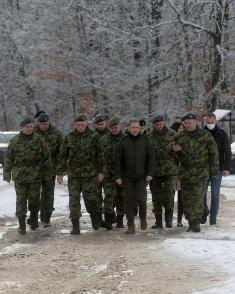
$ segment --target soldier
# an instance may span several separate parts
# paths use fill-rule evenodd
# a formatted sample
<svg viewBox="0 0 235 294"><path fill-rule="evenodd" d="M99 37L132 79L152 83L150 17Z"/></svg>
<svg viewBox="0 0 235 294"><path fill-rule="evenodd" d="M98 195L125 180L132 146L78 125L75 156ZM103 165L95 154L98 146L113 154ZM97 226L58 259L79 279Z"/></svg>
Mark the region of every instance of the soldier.
<svg viewBox="0 0 235 294"><path fill-rule="evenodd" d="M154 162L155 160L154 151L149 139L145 136L140 135L140 129L139 120L131 120L129 123L129 130L128 135L121 140L118 146L117 155L116 178L116 182L119 186L123 184L125 197L124 198L125 211L127 219L128 230L125 232L128 234L135 234L134 209L138 204L139 208L140 224L141 229L144 230L147 228L146 211L147 193L146 189L147 183L151 181L154 170Z"/></svg>
<svg viewBox="0 0 235 294"><path fill-rule="evenodd" d="M99 114L95 116L95 131L98 135L100 138L109 133L108 124L106 116ZM103 184L101 182L98 186L98 190L97 194L98 200L98 214L101 227L106 227L106 225L104 221L103 220L102 214L103 212L103 204L102 187Z"/></svg>
<svg viewBox="0 0 235 294"><path fill-rule="evenodd" d="M48 171L51 169L51 165L49 153L45 141L33 132L33 119L27 118L20 122L21 132L11 140L6 153L3 175L4 180L10 183L11 179L15 182L16 198L16 215L19 220L19 228L18 232L21 234L26 234L26 226L25 219L27 212L27 200L28 202L28 208L30 212L30 220L31 218L30 226L33 231L38 227L38 214L40 203L40 187L42 178L47 176Z"/></svg>
<svg viewBox="0 0 235 294"><path fill-rule="evenodd" d="M140 119L139 121L140 125L140 134L142 135L146 135L147 133L147 125L145 120L144 119Z"/></svg>
<svg viewBox="0 0 235 294"><path fill-rule="evenodd" d="M162 209L164 206L165 212L165 221L167 229L172 227L173 214L174 206L174 197L173 176L177 174L177 165L176 158L174 153L171 149L171 143L175 135L175 131L165 126L164 118L162 115L158 115L152 119L153 129L149 135L150 140L153 144L155 151L155 170L153 179L150 183L150 188L152 195L152 200L156 219L155 223L152 227L152 229L163 228L162 219Z"/></svg>
<svg viewBox="0 0 235 294"><path fill-rule="evenodd" d="M54 190L55 186L56 168L59 158L59 154L60 148L63 142L63 136L60 131L50 124L49 120L49 116L45 113L41 113L38 118L37 125L34 130L36 134L37 134L44 138L50 152L52 167L49 177L43 179L41 188L41 192L40 213L41 220L44 224L44 228L50 226L50 220L52 213L54 210Z"/></svg>
<svg viewBox="0 0 235 294"><path fill-rule="evenodd" d="M89 128L87 118L85 115L79 115L74 121L74 127L72 131L66 135L61 150L60 160L61 161L57 169L58 178L58 182L62 183L63 179L62 175L67 173L68 177L69 202L70 216L73 228L70 234L80 234L80 225L79 220L81 216L80 194L82 193L87 212L90 214L93 229L97 231L100 225L98 218L97 197L97 184L103 180L103 171L98 159L99 149L98 150L99 142L99 138L96 133Z"/></svg>
<svg viewBox="0 0 235 294"><path fill-rule="evenodd" d="M179 172L181 183L181 192L184 203L184 212L186 220L189 222L189 227L187 231L200 232L200 224L203 213L203 200L206 190L208 177L216 177L218 174L219 163L218 158L218 152L216 144L209 132L201 129L197 126L196 114L189 111L182 119L184 122L185 129L182 131L177 133L173 145L173 150L175 151L180 162L180 168Z"/></svg>
<svg viewBox="0 0 235 294"><path fill-rule="evenodd" d="M124 205L123 202L123 187L117 185L115 181L115 172L116 156L117 146L121 139L125 136L122 131L122 127L118 118L112 117L109 121L108 125L110 132L101 138L101 151L105 174L103 185L105 195L104 200L105 226L109 231L114 227L112 226L114 211L114 207L116 207L117 217L117 228L123 228Z"/></svg>
<svg viewBox="0 0 235 294"><path fill-rule="evenodd" d="M207 114L207 124L204 129L208 131L213 137L217 145L219 157L219 172L218 177L210 178L207 184L211 183L211 205L209 210L207 203L207 190L204 198L204 211L201 223L203 224L207 222L207 217L210 213L210 225L216 225L216 220L218 212L219 206L220 187L222 180L222 176L228 176L229 174L231 159L232 154L228 136L226 132L216 124L216 117L214 113Z"/></svg>

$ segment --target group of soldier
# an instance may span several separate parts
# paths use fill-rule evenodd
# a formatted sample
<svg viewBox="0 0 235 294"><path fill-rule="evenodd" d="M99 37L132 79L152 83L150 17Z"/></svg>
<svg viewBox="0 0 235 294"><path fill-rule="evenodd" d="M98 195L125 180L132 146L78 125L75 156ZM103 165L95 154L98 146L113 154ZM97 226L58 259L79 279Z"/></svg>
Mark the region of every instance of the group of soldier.
<svg viewBox="0 0 235 294"><path fill-rule="evenodd" d="M82 114L77 116L74 121L72 130L65 136L56 128L51 125L48 114L42 111L36 115L35 119L27 117L20 124L21 132L11 140L5 156L3 178L7 182L14 181L16 193L16 215L19 221L19 234L26 234L26 222L33 231L39 227L38 219L39 215L44 227L50 226L50 220L54 207L54 192L56 176L59 184L63 184L63 178L66 174L68 178L69 206L70 216L72 224L71 234L80 235L81 202L80 198L82 193L86 209L90 216L92 228L97 231L101 226L111 231L115 222L117 228L124 228L124 214L127 220L127 234L134 234L136 230L135 223L135 217L139 214L141 231L147 229L147 192L146 188L148 184L152 195L153 211L155 215L155 223L151 229L163 228L163 208L166 228L172 228L175 190L178 190L178 226L182 226L182 218L183 212L189 225L188 231L200 232L200 223L205 223L209 210L207 206L206 195L209 180L217 178L220 170L225 168L219 165L218 146L210 131L200 128L197 124L196 114L191 112L186 114L178 124L176 129L166 127L163 115L158 115L153 118L151 131L147 132L146 121L134 119L129 121L127 130L123 132L121 120L114 116L108 120L106 116L100 115L95 116L94 129L90 127L87 116ZM27 210L30 210L30 217L26 220ZM219 208L212 217L216 218ZM180 182L180 188L175 185Z"/></svg>

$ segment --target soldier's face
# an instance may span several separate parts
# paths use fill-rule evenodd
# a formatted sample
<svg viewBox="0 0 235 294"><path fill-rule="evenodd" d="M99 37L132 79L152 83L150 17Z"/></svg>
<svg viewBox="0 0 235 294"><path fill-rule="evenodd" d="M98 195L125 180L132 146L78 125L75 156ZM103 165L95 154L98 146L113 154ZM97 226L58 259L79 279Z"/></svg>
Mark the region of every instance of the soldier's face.
<svg viewBox="0 0 235 294"><path fill-rule="evenodd" d="M139 135L140 131L140 126L138 122L132 122L129 126L128 130L129 130L130 133L134 136L135 136Z"/></svg>
<svg viewBox="0 0 235 294"><path fill-rule="evenodd" d="M103 131L107 126L107 121L103 121L95 124L96 129L100 130L98 131Z"/></svg>
<svg viewBox="0 0 235 294"><path fill-rule="evenodd" d="M22 132L27 135L31 135L33 131L33 123L30 123L28 124L22 128Z"/></svg>
<svg viewBox="0 0 235 294"><path fill-rule="evenodd" d="M185 129L189 132L191 132L195 130L197 126L197 122L196 119L185 119L184 122Z"/></svg>
<svg viewBox="0 0 235 294"><path fill-rule="evenodd" d="M74 128L74 129L80 133L83 133L85 131L88 124L87 121L77 121L76 123L75 121Z"/></svg>
<svg viewBox="0 0 235 294"><path fill-rule="evenodd" d="M49 122L41 122L39 123L38 124L38 125L41 131L45 131L44 132L48 130L49 126Z"/></svg>
<svg viewBox="0 0 235 294"><path fill-rule="evenodd" d="M120 133L121 129L121 125L119 124L114 126L113 125L110 129L110 132L114 135L118 135Z"/></svg>
<svg viewBox="0 0 235 294"><path fill-rule="evenodd" d="M146 130L146 126L140 126L140 134L144 134Z"/></svg>
<svg viewBox="0 0 235 294"><path fill-rule="evenodd" d="M165 125L164 121L159 121L161 122L155 122L154 125L155 130L159 132L162 131Z"/></svg>

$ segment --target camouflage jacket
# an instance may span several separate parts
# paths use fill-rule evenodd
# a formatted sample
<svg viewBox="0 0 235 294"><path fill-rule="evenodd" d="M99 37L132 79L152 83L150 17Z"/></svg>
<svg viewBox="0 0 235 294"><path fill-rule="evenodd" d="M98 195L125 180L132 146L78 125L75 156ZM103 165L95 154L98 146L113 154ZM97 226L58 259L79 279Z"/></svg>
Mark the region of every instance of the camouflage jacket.
<svg viewBox="0 0 235 294"><path fill-rule="evenodd" d="M175 143L181 145L182 150L176 153L180 163L180 170L179 172L181 180L182 179L193 181L192 182L202 178L207 178L210 176L215 176L218 174L219 166L218 151L217 146L213 138L210 133L197 127L196 131L190 132L184 130L176 134L175 139Z"/></svg>
<svg viewBox="0 0 235 294"><path fill-rule="evenodd" d="M110 133L109 129L106 127L103 131L99 131L99 130L95 128L95 132L99 137L100 138L101 138L106 135Z"/></svg>
<svg viewBox="0 0 235 294"><path fill-rule="evenodd" d="M51 162L48 148L44 140L33 132L31 135L26 135L21 132L21 133L12 138L10 142L5 156L4 165L4 179L11 179L11 174L13 180L20 183L29 183L39 181L44 177L48 176L48 173L51 169Z"/></svg>
<svg viewBox="0 0 235 294"><path fill-rule="evenodd" d="M62 145L60 156L60 162L57 168L57 174L66 174L70 177L95 177L99 172L103 172L102 168L102 164L99 160L98 155L100 151L99 146L99 138L97 134L93 131L91 129L87 128L84 133L80 133L75 130L72 131L65 136L65 139Z"/></svg>
<svg viewBox="0 0 235 294"><path fill-rule="evenodd" d="M175 154L172 150L172 145L173 139L175 135L175 131L166 127L165 126L162 132L157 132L154 128L148 136L154 147L156 159L155 160L155 169L154 176L159 176L176 175L178 172L178 166Z"/></svg>
<svg viewBox="0 0 235 294"><path fill-rule="evenodd" d="M34 129L35 133L39 135L44 138L50 152L51 160L52 165L51 176L55 176L56 174L56 168L58 164L59 159L60 149L62 145L63 141L63 136L61 132L57 129L54 127L50 125L48 131L45 132L41 131L39 127L38 126Z"/></svg>
<svg viewBox="0 0 235 294"><path fill-rule="evenodd" d="M121 132L117 135L113 135L112 133L109 133L104 136L100 139L100 150L101 150L100 154L103 167L105 173L105 177L111 178L115 179L115 170L116 162L117 148L118 144L123 137L126 135Z"/></svg>

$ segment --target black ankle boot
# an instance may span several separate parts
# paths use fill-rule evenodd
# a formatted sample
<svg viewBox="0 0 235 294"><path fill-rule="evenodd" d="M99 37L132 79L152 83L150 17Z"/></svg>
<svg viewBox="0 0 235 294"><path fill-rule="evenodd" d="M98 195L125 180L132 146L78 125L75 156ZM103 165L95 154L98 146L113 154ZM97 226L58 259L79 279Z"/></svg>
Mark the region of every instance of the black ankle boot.
<svg viewBox="0 0 235 294"><path fill-rule="evenodd" d="M197 219L193 221L192 226L192 231L195 232L201 232L200 225L201 220L199 219L200 220Z"/></svg>
<svg viewBox="0 0 235 294"><path fill-rule="evenodd" d="M29 223L31 230L34 230L38 228L39 227L38 220L38 212L30 212Z"/></svg>
<svg viewBox="0 0 235 294"><path fill-rule="evenodd" d="M80 233L80 225L79 218L71 218L72 226L73 227L70 233L72 235L79 235Z"/></svg>
<svg viewBox="0 0 235 294"><path fill-rule="evenodd" d="M151 227L152 229L163 228L162 219L162 214L155 214L155 218L156 220L155 224Z"/></svg>
<svg viewBox="0 0 235 294"><path fill-rule="evenodd" d="M116 228L124 228L123 221L123 215L117 215L117 221Z"/></svg>
<svg viewBox="0 0 235 294"><path fill-rule="evenodd" d="M192 231L192 226L193 228L192 221L189 221L188 224L189 225L187 231L188 232Z"/></svg>
<svg viewBox="0 0 235 294"><path fill-rule="evenodd" d="M47 212L46 214L45 212L44 223L44 228L52 226L51 225L50 220L52 213L51 212Z"/></svg>
<svg viewBox="0 0 235 294"><path fill-rule="evenodd" d="M90 213L91 223L92 221L92 227L94 230L98 230L101 224L100 223L100 219L98 217L97 213ZM105 226L103 227L106 227L104 220L103 222Z"/></svg>
<svg viewBox="0 0 235 294"><path fill-rule="evenodd" d="M112 230L113 228L112 222L113 218L113 215L111 214L105 214L105 221L106 229L108 230Z"/></svg>
<svg viewBox="0 0 235 294"><path fill-rule="evenodd" d="M173 213L173 211L171 210L165 210L165 218L166 228L172 228Z"/></svg>
<svg viewBox="0 0 235 294"><path fill-rule="evenodd" d="M26 227L25 216L21 217L19 217L19 224L18 233L22 234L26 234Z"/></svg>

